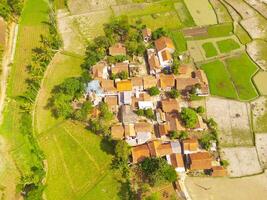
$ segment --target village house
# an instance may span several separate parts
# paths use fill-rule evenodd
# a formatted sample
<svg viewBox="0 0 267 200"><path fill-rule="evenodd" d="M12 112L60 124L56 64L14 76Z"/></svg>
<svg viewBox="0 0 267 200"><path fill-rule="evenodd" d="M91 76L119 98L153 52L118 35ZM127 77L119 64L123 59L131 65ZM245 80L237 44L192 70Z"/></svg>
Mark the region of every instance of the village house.
<svg viewBox="0 0 267 200"><path fill-rule="evenodd" d="M152 87L153 87L157 86L158 80L157 81L156 77L152 76L144 76L143 79L144 90L146 90Z"/></svg>
<svg viewBox="0 0 267 200"><path fill-rule="evenodd" d="M184 93L185 92L191 91L193 87L197 84L201 84L200 83L199 79L191 78L191 77L189 78L176 78L176 89L179 91Z"/></svg>
<svg viewBox="0 0 267 200"><path fill-rule="evenodd" d="M160 65L159 59L158 57L155 49L147 49L147 54L148 64L149 70L149 74L154 75L161 72L162 68Z"/></svg>
<svg viewBox="0 0 267 200"><path fill-rule="evenodd" d="M102 79L101 82L101 87L104 92L105 95L117 95L117 90L114 84L114 81L112 80L106 80Z"/></svg>
<svg viewBox="0 0 267 200"><path fill-rule="evenodd" d="M194 78L199 80L200 82L200 89L197 89L197 95L200 96L208 96L209 94L209 86L207 77L204 71L202 70L197 70L193 72L193 74Z"/></svg>
<svg viewBox="0 0 267 200"><path fill-rule="evenodd" d="M143 82L143 78L141 77L132 77L131 80L132 84L132 88L135 93L138 92L142 92L144 89Z"/></svg>
<svg viewBox="0 0 267 200"><path fill-rule="evenodd" d="M92 67L91 74L92 72L92 77L95 79L100 79L98 80L104 79L108 79L109 75L108 70L108 66L107 68L106 63L102 62L100 62L98 63Z"/></svg>
<svg viewBox="0 0 267 200"><path fill-rule="evenodd" d="M180 109L180 107L178 101L175 99L169 99L171 98L167 99L161 100L160 104L161 102L161 105L162 111L166 113L174 112L178 112Z"/></svg>
<svg viewBox="0 0 267 200"><path fill-rule="evenodd" d="M227 170L222 166L213 166L211 169L211 176L216 177L222 177L227 176Z"/></svg>
<svg viewBox="0 0 267 200"><path fill-rule="evenodd" d="M173 112L169 113L166 113L166 121L169 125L169 131L182 131L186 130L182 123L182 122L177 112Z"/></svg>
<svg viewBox="0 0 267 200"><path fill-rule="evenodd" d="M189 157L188 161L189 169L192 170L204 170L211 169L212 165L212 158L209 152L199 152L195 153L189 154L188 159Z"/></svg>
<svg viewBox="0 0 267 200"><path fill-rule="evenodd" d="M128 76L129 74L128 63L124 62L120 62L122 63L116 63L114 67L113 65L111 68L111 74L114 74L115 75L122 72L126 72Z"/></svg>
<svg viewBox="0 0 267 200"><path fill-rule="evenodd" d="M183 154L190 154L195 153L199 151L199 147L198 140L195 138L188 138L190 139L186 139L182 140L182 146Z"/></svg>
<svg viewBox="0 0 267 200"><path fill-rule="evenodd" d="M158 123L162 123L166 121L166 116L164 112L163 113L162 109L158 108L157 110L156 108L156 120Z"/></svg>
<svg viewBox="0 0 267 200"><path fill-rule="evenodd" d="M93 80L91 81L87 84L85 97L90 99L95 106L99 104L102 100L102 99L105 95L103 90L100 85L100 81L98 80Z"/></svg>
<svg viewBox="0 0 267 200"><path fill-rule="evenodd" d="M133 95L132 98L132 108L134 109L138 109L139 107L139 102L151 102L151 97L148 93L144 92L136 92L134 97Z"/></svg>
<svg viewBox="0 0 267 200"><path fill-rule="evenodd" d="M172 41L169 37L161 36L163 37L161 37L155 41L155 45L158 55L160 63L163 68L168 67L169 67L173 64L172 53L176 52L175 51L175 47Z"/></svg>
<svg viewBox="0 0 267 200"><path fill-rule="evenodd" d="M119 93L119 100L120 104L131 105L132 101L132 84L131 80L124 80L116 82L117 89Z"/></svg>
<svg viewBox="0 0 267 200"><path fill-rule="evenodd" d="M176 172L181 173L181 172L185 172L185 167L183 157L184 156L180 153L174 153L176 154L167 155L167 162L175 168Z"/></svg>
<svg viewBox="0 0 267 200"><path fill-rule="evenodd" d="M144 42L149 42L150 41L152 36L152 33L151 29L147 28L145 28L142 30L142 34Z"/></svg>
<svg viewBox="0 0 267 200"><path fill-rule="evenodd" d="M167 75L162 73L160 74L159 75L159 87L165 91L170 91L174 86L175 88L175 76L172 74Z"/></svg>
<svg viewBox="0 0 267 200"><path fill-rule="evenodd" d="M119 108L118 101L118 96L116 95L112 96L107 96L104 98L104 102L108 105L109 110L114 113L117 113Z"/></svg>
<svg viewBox="0 0 267 200"><path fill-rule="evenodd" d="M123 44L119 43L116 43L116 44L110 47L109 48L109 55L114 56L126 56L126 49Z"/></svg>

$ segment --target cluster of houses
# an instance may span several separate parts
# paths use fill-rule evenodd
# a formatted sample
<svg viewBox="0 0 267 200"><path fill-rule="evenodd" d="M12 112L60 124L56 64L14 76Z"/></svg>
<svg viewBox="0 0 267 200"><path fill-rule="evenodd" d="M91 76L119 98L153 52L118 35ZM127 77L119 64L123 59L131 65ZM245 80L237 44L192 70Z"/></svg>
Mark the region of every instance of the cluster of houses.
<svg viewBox="0 0 267 200"><path fill-rule="evenodd" d="M191 64L182 64L179 68L179 75L163 73L163 69L171 67L173 62L173 54L175 51L175 47L172 41L169 37L163 36L154 41L154 48L147 48L147 58L137 58L138 62L132 62L126 61L110 65L103 61L98 63L92 67L91 73L94 80L87 84L86 94L96 107L102 100L107 104L109 108L117 117L117 122L111 128L111 135L114 139L121 140L125 140L132 148L132 163L138 163L149 157L165 157L169 164L173 165L177 172L182 172L188 169L193 170L211 170L219 171L224 169L218 167L212 168L212 157L210 153L200 149L197 139L190 139L179 141L171 141L169 137L170 132L175 131L184 131L186 129L181 119L180 114L182 107L188 107L188 101L169 98L166 92L176 89L185 96L191 89L197 85L196 94L200 96L209 96L209 85L204 71L197 69ZM109 48L109 56L127 56L127 50L123 44L118 43ZM207 129L207 125L203 121L202 117L198 114L198 122L194 128L189 131L203 131ZM136 110L148 110L152 110L154 115L154 119L150 119L136 114ZM144 42L148 43L151 39L151 30L146 28L143 31ZM129 78L122 80L118 78L114 80L110 78L112 74L116 74L125 72ZM160 88L160 94L155 96L150 96L148 90L153 87Z"/></svg>

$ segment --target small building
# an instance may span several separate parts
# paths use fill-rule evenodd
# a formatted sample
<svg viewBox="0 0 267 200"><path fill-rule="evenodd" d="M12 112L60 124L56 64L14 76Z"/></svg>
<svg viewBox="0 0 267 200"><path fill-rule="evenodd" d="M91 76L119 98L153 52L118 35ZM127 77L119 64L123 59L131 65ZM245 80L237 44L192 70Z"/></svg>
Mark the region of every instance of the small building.
<svg viewBox="0 0 267 200"><path fill-rule="evenodd" d="M173 74L166 75L166 74L161 73L159 76L159 84L160 88L166 91L170 91L174 86L175 88L175 78Z"/></svg>
<svg viewBox="0 0 267 200"><path fill-rule="evenodd" d="M134 164L137 163L142 162L145 158L149 158L151 155L150 149L148 144L147 143L145 144L139 145L132 148L132 160Z"/></svg>
<svg viewBox="0 0 267 200"><path fill-rule="evenodd" d="M175 49L175 47L172 41L169 37L162 36L162 37L156 40L155 43L156 49L158 53L159 60L162 67L168 67L172 65L173 62L172 55L170 54L174 53Z"/></svg>
<svg viewBox="0 0 267 200"><path fill-rule="evenodd" d="M145 76L144 78L143 76L143 81L144 89L146 90L152 87L158 86L157 85L158 79L157 81L156 77L152 76Z"/></svg>
<svg viewBox="0 0 267 200"><path fill-rule="evenodd" d="M204 71L202 70L195 70L193 73L194 78L199 80L200 82L200 89L197 90L197 95L200 96L208 96L209 94L209 86L207 77Z"/></svg>
<svg viewBox="0 0 267 200"><path fill-rule="evenodd" d="M108 80L102 79L101 82L101 87L105 94L106 95L116 95L117 93L117 89L115 88L114 81L112 80Z"/></svg>
<svg viewBox="0 0 267 200"><path fill-rule="evenodd" d="M160 65L159 59L158 57L155 49L148 49L147 52L148 59L149 71L150 74L154 75L160 72L161 72L162 68Z"/></svg>
<svg viewBox="0 0 267 200"><path fill-rule="evenodd" d="M100 84L99 80L94 80L90 81L87 85L86 90L86 95L90 98L94 105L98 105L102 100L102 99L104 96L104 92L100 85Z"/></svg>
<svg viewBox="0 0 267 200"><path fill-rule="evenodd" d="M122 105L120 109L120 118L123 124L125 125L130 124L134 124L138 121L138 117L133 111L130 105Z"/></svg>
<svg viewBox="0 0 267 200"><path fill-rule="evenodd" d="M111 134L112 138L118 140L122 140L124 137L124 128L122 124L115 124L117 125L113 125L111 128Z"/></svg>
<svg viewBox="0 0 267 200"><path fill-rule="evenodd" d="M175 168L176 172L185 172L185 167L183 157L184 156L180 153L174 153L170 155L168 155L166 156L167 160L167 162Z"/></svg>
<svg viewBox="0 0 267 200"><path fill-rule="evenodd" d="M154 109L154 106L152 101L138 101L138 108L141 109L145 110L150 109Z"/></svg>
<svg viewBox="0 0 267 200"><path fill-rule="evenodd" d="M132 91L132 84L131 80L121 80L123 81L118 81L116 84L116 85L118 92L131 91Z"/></svg>
<svg viewBox="0 0 267 200"><path fill-rule="evenodd" d="M118 96L116 95L112 96L106 96L104 100L105 103L107 103L108 107L111 112L116 113L118 112L118 106L119 108L118 103Z"/></svg>
<svg viewBox="0 0 267 200"><path fill-rule="evenodd" d="M116 44L110 47L109 48L109 55L114 56L126 56L126 49L124 45L120 43L116 43Z"/></svg>
<svg viewBox="0 0 267 200"><path fill-rule="evenodd" d="M156 109L156 118L158 123L162 123L166 121L166 117L165 113L161 110L163 109Z"/></svg>
<svg viewBox="0 0 267 200"><path fill-rule="evenodd" d="M178 114L176 113L178 112L174 112L170 113L166 113L166 120L169 125L169 131L182 131L186 130L182 123L182 122Z"/></svg>
<svg viewBox="0 0 267 200"><path fill-rule="evenodd" d="M146 122L138 122L134 124L134 128L136 133L141 132L151 132L149 133L153 132L153 124Z"/></svg>
<svg viewBox="0 0 267 200"><path fill-rule="evenodd" d="M115 66L111 67L111 73L115 75L119 73L124 72L128 74L129 75L128 63L120 62L122 63L116 63Z"/></svg>
<svg viewBox="0 0 267 200"><path fill-rule="evenodd" d="M121 92L119 93L120 99L120 104L129 105L133 104L132 103L132 92L130 91L123 91L125 92Z"/></svg>
<svg viewBox="0 0 267 200"><path fill-rule="evenodd" d="M134 124L125 124L124 127L125 133L125 137L128 138L135 137L136 135L136 133L134 128Z"/></svg>
<svg viewBox="0 0 267 200"><path fill-rule="evenodd" d="M147 28L145 28L142 30L142 34L144 42L149 42L150 41L152 36L152 33L151 29Z"/></svg>
<svg viewBox="0 0 267 200"><path fill-rule="evenodd" d="M176 78L176 89L179 91L190 91L195 85L200 83L201 82L197 79L193 78L189 77L191 78Z"/></svg>
<svg viewBox="0 0 267 200"><path fill-rule="evenodd" d="M186 139L182 140L182 144L183 154L190 154L195 153L199 151L199 147L198 140L195 138L189 138L191 139Z"/></svg>
<svg viewBox="0 0 267 200"><path fill-rule="evenodd" d="M175 99L165 99L161 101L161 107L163 111L164 112L168 113L173 112L178 112L180 109L178 101Z"/></svg>
<svg viewBox="0 0 267 200"><path fill-rule="evenodd" d="M168 122L164 122L166 123L158 124L158 132L160 137L164 137L164 136L168 135L170 128L169 123Z"/></svg>
<svg viewBox="0 0 267 200"><path fill-rule="evenodd" d="M227 176L227 170L222 166L215 166L211 168L211 176L216 177L222 177Z"/></svg>
<svg viewBox="0 0 267 200"><path fill-rule="evenodd" d="M212 165L211 166L212 160L212 158L209 152L199 152L195 153L189 154L189 169L192 170L204 170L211 169Z"/></svg>
<svg viewBox="0 0 267 200"><path fill-rule="evenodd" d="M133 90L136 92L140 92L144 90L143 82L143 78L141 77L132 77L131 79Z"/></svg>
<svg viewBox="0 0 267 200"><path fill-rule="evenodd" d="M109 75L108 70L108 68L104 62L100 62L98 63L92 67L92 77L95 79L108 79Z"/></svg>

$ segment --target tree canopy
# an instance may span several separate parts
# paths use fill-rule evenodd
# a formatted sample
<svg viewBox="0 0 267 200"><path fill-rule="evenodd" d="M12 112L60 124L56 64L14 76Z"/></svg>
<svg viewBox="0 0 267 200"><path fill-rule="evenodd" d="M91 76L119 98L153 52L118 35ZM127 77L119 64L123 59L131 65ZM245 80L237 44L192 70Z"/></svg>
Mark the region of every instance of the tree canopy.
<svg viewBox="0 0 267 200"><path fill-rule="evenodd" d="M148 92L150 96L155 96L160 94L160 92L159 88L154 86L154 87L149 88Z"/></svg>
<svg viewBox="0 0 267 200"><path fill-rule="evenodd" d="M198 118L196 113L193 109L189 108L183 108L181 113L181 117L187 128L195 128L196 125L198 121Z"/></svg>

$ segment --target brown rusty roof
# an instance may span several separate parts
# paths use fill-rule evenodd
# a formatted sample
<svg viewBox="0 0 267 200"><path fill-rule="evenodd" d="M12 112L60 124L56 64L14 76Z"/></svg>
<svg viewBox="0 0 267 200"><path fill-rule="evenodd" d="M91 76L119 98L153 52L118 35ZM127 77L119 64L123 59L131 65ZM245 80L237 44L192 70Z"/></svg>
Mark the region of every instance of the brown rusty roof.
<svg viewBox="0 0 267 200"><path fill-rule="evenodd" d="M159 58L154 54L150 55L149 54L148 61L149 64L150 70L154 70L162 68L160 66Z"/></svg>
<svg viewBox="0 0 267 200"><path fill-rule="evenodd" d="M169 123L162 123L164 124L159 124L158 127L160 136L163 136L168 134L168 132L170 129Z"/></svg>
<svg viewBox="0 0 267 200"><path fill-rule="evenodd" d="M151 76L144 76L143 79L144 89L148 89L152 87L157 86L157 82L158 82L156 78L157 77Z"/></svg>
<svg viewBox="0 0 267 200"><path fill-rule="evenodd" d="M179 110L179 104L177 100L175 99L165 99L161 101L161 107L164 113L165 112L174 112Z"/></svg>
<svg viewBox="0 0 267 200"><path fill-rule="evenodd" d="M143 145L136 146L132 148L132 155L133 163L136 163L141 162L146 158L150 157L150 150L148 144L141 144Z"/></svg>
<svg viewBox="0 0 267 200"><path fill-rule="evenodd" d="M141 77L132 77L131 79L133 87L134 86L143 86L143 78Z"/></svg>
<svg viewBox="0 0 267 200"><path fill-rule="evenodd" d="M199 79L200 81L201 82L207 85L208 85L208 80L206 75L204 71L199 69L200 70L195 70L194 72L195 78Z"/></svg>
<svg viewBox="0 0 267 200"><path fill-rule="evenodd" d="M116 95L112 96L106 96L104 100L107 104L109 106L117 106L118 104L118 96L114 96Z"/></svg>
<svg viewBox="0 0 267 200"><path fill-rule="evenodd" d="M126 48L120 43L118 43L114 45L109 48L109 54L112 56L122 55L126 55Z"/></svg>
<svg viewBox="0 0 267 200"><path fill-rule="evenodd" d="M116 91L116 89L114 85L114 81L112 80L107 80L103 79L101 82L101 86L102 88L105 92L109 92Z"/></svg>
<svg viewBox="0 0 267 200"><path fill-rule="evenodd" d="M111 135L113 139L119 139L119 140L124 138L124 128L122 124L116 124L118 125L113 125L111 128Z"/></svg>
<svg viewBox="0 0 267 200"><path fill-rule="evenodd" d="M166 48L175 49L174 45L171 39L168 37L163 36L163 37L160 38L155 41L155 44L157 51L160 51Z"/></svg>
<svg viewBox="0 0 267 200"><path fill-rule="evenodd" d="M111 68L111 70L112 74L116 74L122 72L127 72L128 74L128 63L116 63L114 67Z"/></svg>
<svg viewBox="0 0 267 200"><path fill-rule="evenodd" d="M213 167L212 168L212 174L211 175L215 177L220 177L227 176L227 170L222 166L215 166Z"/></svg>
<svg viewBox="0 0 267 200"><path fill-rule="evenodd" d="M193 86L201 82L198 79L194 78L176 78L176 89L179 90L183 90L188 89L188 88Z"/></svg>
<svg viewBox="0 0 267 200"><path fill-rule="evenodd" d="M171 163L174 168L180 167L184 167L184 162L182 154L178 153L174 154L171 154L170 157Z"/></svg>
<svg viewBox="0 0 267 200"><path fill-rule="evenodd" d="M198 148L198 140L195 138L192 138L188 139L182 140L183 149L185 150L192 151L196 151Z"/></svg>
<svg viewBox="0 0 267 200"><path fill-rule="evenodd" d="M212 158L210 153L208 152L199 152L195 153L189 154L190 162L190 169L193 170L198 170L211 169L212 165L211 167Z"/></svg>
<svg viewBox="0 0 267 200"><path fill-rule="evenodd" d="M139 122L134 124L134 128L136 132L153 132L153 125L151 123L145 122Z"/></svg>
<svg viewBox="0 0 267 200"><path fill-rule="evenodd" d="M173 74L166 75L166 74L161 73L159 76L159 80L160 86L163 90L164 89L168 87L174 87L175 85L175 78Z"/></svg>

